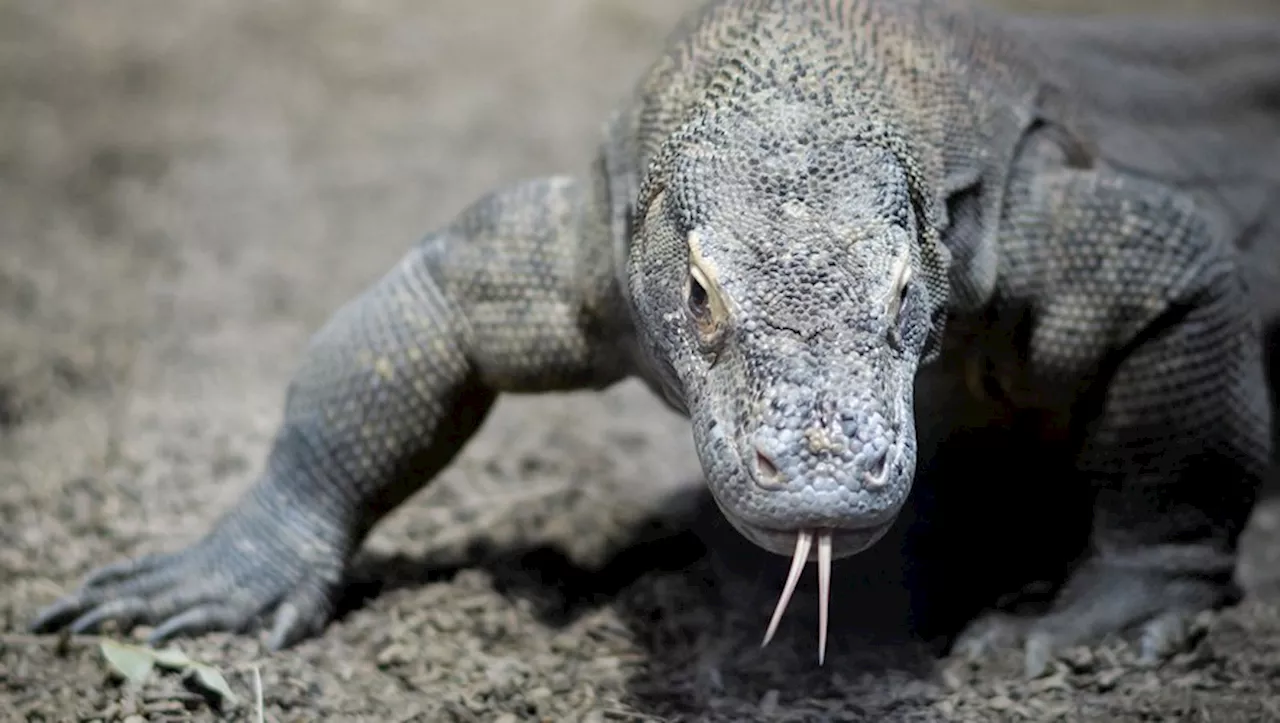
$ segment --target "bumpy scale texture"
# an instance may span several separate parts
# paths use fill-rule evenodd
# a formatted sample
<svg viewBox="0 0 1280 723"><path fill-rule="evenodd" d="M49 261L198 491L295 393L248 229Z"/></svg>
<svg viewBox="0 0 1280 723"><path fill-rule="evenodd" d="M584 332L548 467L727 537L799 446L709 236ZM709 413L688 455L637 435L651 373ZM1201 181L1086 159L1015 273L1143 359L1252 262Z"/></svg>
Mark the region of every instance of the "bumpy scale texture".
<svg viewBox="0 0 1280 723"><path fill-rule="evenodd" d="M802 564L814 548L825 587L831 558L854 554L875 543L900 513L919 467L916 425L944 400L914 396L921 376L965 370L974 399L1041 413L1047 431L1072 444L1075 477L1095 493L1091 545L1046 615L980 618L956 644L977 654L999 641L1023 641L1034 673L1058 646L1137 626L1145 653L1155 657L1173 649L1189 615L1232 601L1235 545L1269 460L1272 423L1258 329L1280 310L1250 286L1235 253L1266 247L1280 182L1273 72L1237 73L1218 87L1195 82L1181 59L1275 58L1280 28L1258 24L1201 32L1155 27L1119 30L1004 17L982 9L932 0L715 0L689 16L609 124L595 162L582 177L534 180L493 192L421 242L386 276L339 311L316 335L287 394L286 415L257 486L204 539L184 551L110 565L38 616L36 629L90 630L106 620L158 623L153 640L206 629L242 629L262 615L274 615L273 648L318 631L328 618L347 562L375 522L436 476L477 428L498 394L603 386L636 375L689 418L709 488L728 519L753 542ZM1192 120L1224 106L1250 146L1241 152ZM1149 96L1112 84L1099 63L1112 62L1119 77L1155 76ZM1139 142L1163 135L1196 154L1135 152ZM1241 164L1213 163L1231 149ZM1232 212L1251 205L1256 223Z"/></svg>

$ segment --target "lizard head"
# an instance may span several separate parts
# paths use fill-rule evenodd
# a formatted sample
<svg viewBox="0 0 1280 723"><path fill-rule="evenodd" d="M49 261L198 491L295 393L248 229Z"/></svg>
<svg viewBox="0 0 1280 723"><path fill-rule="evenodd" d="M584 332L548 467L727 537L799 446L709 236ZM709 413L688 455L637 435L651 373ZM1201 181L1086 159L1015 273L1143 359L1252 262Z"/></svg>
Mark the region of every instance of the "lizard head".
<svg viewBox="0 0 1280 723"><path fill-rule="evenodd" d="M688 412L703 470L719 508L739 531L761 547L804 563L815 540L819 559L856 554L878 541L895 519L910 492L917 457L912 395L917 368L928 355L940 291L921 267L926 243L918 232L907 169L875 134L836 125L801 107L781 107L769 117L757 112L698 118L669 137L642 181L632 225L628 285L644 348L669 401Z"/></svg>

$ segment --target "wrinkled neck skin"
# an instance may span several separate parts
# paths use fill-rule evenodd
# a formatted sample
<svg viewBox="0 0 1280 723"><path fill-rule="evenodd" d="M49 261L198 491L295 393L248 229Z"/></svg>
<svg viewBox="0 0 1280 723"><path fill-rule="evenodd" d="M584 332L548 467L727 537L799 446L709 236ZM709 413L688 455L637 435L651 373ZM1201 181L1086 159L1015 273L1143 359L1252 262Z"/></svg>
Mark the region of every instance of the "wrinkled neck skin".
<svg viewBox="0 0 1280 723"><path fill-rule="evenodd" d="M709 489L726 518L747 538L776 554L792 556L803 536L826 540L828 553L837 558L861 552L882 537L897 516L911 488L917 458L913 390L917 369L933 352L929 347L938 299L947 296L920 273L923 236L904 165L887 146L885 130L857 117L835 124L823 109L781 103L746 113L721 108L691 119L665 141L660 157L637 182L621 252L625 255L623 289L633 315L638 374L674 408L688 416Z"/></svg>

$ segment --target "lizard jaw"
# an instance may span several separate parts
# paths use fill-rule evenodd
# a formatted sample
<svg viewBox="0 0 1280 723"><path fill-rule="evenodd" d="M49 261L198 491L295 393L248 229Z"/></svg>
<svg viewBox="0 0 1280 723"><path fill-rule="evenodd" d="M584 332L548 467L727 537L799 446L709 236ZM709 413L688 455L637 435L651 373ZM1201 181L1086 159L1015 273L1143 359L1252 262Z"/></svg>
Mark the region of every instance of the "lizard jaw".
<svg viewBox="0 0 1280 723"><path fill-rule="evenodd" d="M836 526L829 523L814 526L810 531L821 529L830 537L832 560L850 557L864 551L880 540L888 531L897 518L899 509L893 510L869 520L861 520L862 524L857 527ZM764 527L746 522L713 494L713 499L725 517L737 531L758 547L778 555L789 557L793 556L797 530Z"/></svg>

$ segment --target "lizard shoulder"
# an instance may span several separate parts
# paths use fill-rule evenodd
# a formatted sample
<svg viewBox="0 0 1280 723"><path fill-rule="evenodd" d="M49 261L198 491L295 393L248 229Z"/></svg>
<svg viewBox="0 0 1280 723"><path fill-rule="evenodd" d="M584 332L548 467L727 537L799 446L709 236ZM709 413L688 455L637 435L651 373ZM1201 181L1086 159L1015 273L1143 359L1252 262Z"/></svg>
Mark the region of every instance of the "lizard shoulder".
<svg viewBox="0 0 1280 723"><path fill-rule="evenodd" d="M1083 385L1146 338L1177 322L1189 309L1215 303L1225 315L1247 315L1246 293L1232 245L1215 232L1209 219L1192 197L1157 181L1135 176L1075 153L1050 133L1019 159L1011 180L999 231L999 270L996 290L984 316L983 347L1003 384L1030 394L1058 388L1067 400Z"/></svg>

